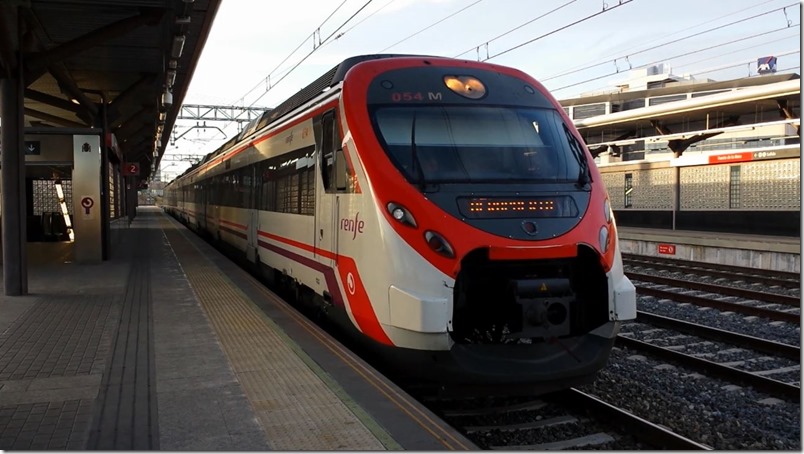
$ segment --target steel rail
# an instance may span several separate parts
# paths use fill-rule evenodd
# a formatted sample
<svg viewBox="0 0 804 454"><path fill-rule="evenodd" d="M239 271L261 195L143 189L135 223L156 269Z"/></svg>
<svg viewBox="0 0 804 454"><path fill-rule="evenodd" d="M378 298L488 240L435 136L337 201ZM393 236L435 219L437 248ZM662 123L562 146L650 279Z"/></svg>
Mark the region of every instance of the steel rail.
<svg viewBox="0 0 804 454"><path fill-rule="evenodd" d="M800 401L800 387L720 364L643 342L618 335L615 343L632 349L645 351L664 359L701 370L718 377L737 382L753 387L758 390L772 395L786 398L796 401Z"/></svg>
<svg viewBox="0 0 804 454"><path fill-rule="evenodd" d="M726 311L730 311L764 318L792 323L800 324L800 314L784 312L741 304L715 300L709 298L679 293L635 284L638 294L673 300L674 301L693 304L699 306L710 307Z"/></svg>
<svg viewBox="0 0 804 454"><path fill-rule="evenodd" d="M783 343L723 330L642 311L638 311L636 321L648 323L652 325L670 329L708 339L723 342L761 352L793 360L801 360L801 351L800 347Z"/></svg>
<svg viewBox="0 0 804 454"><path fill-rule="evenodd" d="M573 388L556 394L556 399L560 402L565 403L579 410L587 411L628 433L646 443L661 449L686 450L712 450L713 448L692 440L620 408L614 406L595 397Z"/></svg>
<svg viewBox="0 0 804 454"><path fill-rule="evenodd" d="M623 257L624 264L632 266L647 266L656 269L676 271L698 275L732 279L739 278L743 280L755 282L770 286L777 286L789 289L800 287L800 280L795 280L783 277L760 274L755 274L749 271L740 271L736 270L715 268L703 263L699 265L680 264L672 263L675 261L655 261L641 258Z"/></svg>
<svg viewBox="0 0 804 454"><path fill-rule="evenodd" d="M796 273L764 269L744 267L739 266L679 259L664 259L659 257L639 255L637 254L622 254L623 260L631 260L644 261L652 263L667 263L676 266L685 266L695 268L711 269L731 272L740 275L744 275L748 277L755 276L771 277L790 282L800 282L801 277L800 273Z"/></svg>
<svg viewBox="0 0 804 454"><path fill-rule="evenodd" d="M645 274L632 272L627 272L629 279L671 286L686 289L696 290L754 300L767 302L800 308L801 304L800 298L786 295L774 294L739 288L718 285L698 282L693 282L680 279Z"/></svg>

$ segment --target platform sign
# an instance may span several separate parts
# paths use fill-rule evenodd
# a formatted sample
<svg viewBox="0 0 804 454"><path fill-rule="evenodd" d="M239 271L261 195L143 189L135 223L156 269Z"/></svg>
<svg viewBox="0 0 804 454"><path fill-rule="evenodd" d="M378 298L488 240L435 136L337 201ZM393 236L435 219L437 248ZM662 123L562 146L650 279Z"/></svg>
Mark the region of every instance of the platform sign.
<svg viewBox="0 0 804 454"><path fill-rule="evenodd" d="M770 150L765 150L749 152L743 152L713 155L709 155L709 164L744 162L762 160L778 159L783 158L796 157L800 155L800 150L780 150L768 149Z"/></svg>
<svg viewBox="0 0 804 454"><path fill-rule="evenodd" d="M25 151L25 155L41 155L41 141L24 141Z"/></svg>
<svg viewBox="0 0 804 454"><path fill-rule="evenodd" d="M74 255L75 261L80 264L101 262L102 258L100 197L101 179L101 135L73 135L73 142L73 211L74 215L73 220L75 234Z"/></svg>
<svg viewBox="0 0 804 454"><path fill-rule="evenodd" d="M800 156L800 149L797 147L783 146L785 147L769 147L765 149L753 151L748 151L714 154L706 154L682 156L671 161L671 165L679 167L684 166L713 165L711 164L730 164L755 161L792 158Z"/></svg>
<svg viewBox="0 0 804 454"><path fill-rule="evenodd" d="M757 69L759 74L769 74L777 72L777 57L773 56L766 56L757 59Z"/></svg>
<svg viewBox="0 0 804 454"><path fill-rule="evenodd" d="M123 165L122 170L122 176L138 176L140 172L139 163L132 163L128 162Z"/></svg>
<svg viewBox="0 0 804 454"><path fill-rule="evenodd" d="M80 214L83 219L89 220L94 219L98 210L96 206L95 200L93 196L85 195L80 198L80 205L82 209Z"/></svg>
<svg viewBox="0 0 804 454"><path fill-rule="evenodd" d="M753 160L753 153L749 152L740 152L736 153L723 154L713 155L708 156L708 164L728 163L745 162Z"/></svg>
<svg viewBox="0 0 804 454"><path fill-rule="evenodd" d="M670 255L675 255L676 253L676 246L672 244L665 244L661 243L657 245L657 251L659 254Z"/></svg>
<svg viewBox="0 0 804 454"><path fill-rule="evenodd" d="M41 141L24 141L24 155L41 155ZM0 151L2 148L0 145Z"/></svg>

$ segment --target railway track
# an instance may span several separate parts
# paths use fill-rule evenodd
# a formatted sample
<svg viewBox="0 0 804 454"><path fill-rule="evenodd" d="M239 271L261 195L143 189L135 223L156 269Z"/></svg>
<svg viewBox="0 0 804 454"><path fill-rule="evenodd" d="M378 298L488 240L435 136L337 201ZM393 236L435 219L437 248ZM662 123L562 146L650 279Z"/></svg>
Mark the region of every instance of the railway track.
<svg viewBox="0 0 804 454"><path fill-rule="evenodd" d="M726 296L732 296L743 299L743 302L726 301L723 297L713 296L703 296L686 293L692 287L697 287L697 290L715 294L715 289L711 287L700 287L695 283L690 283L686 281L636 273L628 273L629 278L633 281L639 295L671 300L681 303L688 303L703 307L709 307L737 313L790 323L800 323L800 302L795 300L796 306L790 297L777 300L769 305L758 299L764 297L764 293L726 287L731 294ZM669 286L673 289L659 288L655 285ZM784 295L773 295L773 299Z"/></svg>
<svg viewBox="0 0 804 454"><path fill-rule="evenodd" d="M657 449L712 449L706 444L713 440L717 446L729 446L718 431L700 432L700 426L688 422L700 410L686 404L681 412L676 409L678 420L662 421L662 425L651 423L654 413L648 410L637 415L618 407L639 409L643 407L624 395L605 395L613 400L608 403L590 393L574 389L544 396L538 400L477 408L467 407L436 412L484 449L523 450L583 449L610 450ZM657 369L668 367L679 372L662 375L680 380L691 375L699 377L697 387L717 389L742 389L734 395L759 395L751 404L766 400L794 405L800 401L800 347L650 313L639 310L637 320L626 325L648 325L643 334L653 331L655 336L629 336L625 329L617 338L618 351L643 352L638 357L649 357ZM798 297L724 285L718 285L632 272L626 274L635 282L639 294L768 319L767 330L800 324L800 301ZM638 402L662 402L672 408L688 399L687 394L671 395L660 392L653 397L642 396ZM730 280L751 281L745 277L727 274ZM705 437L698 440L686 438L675 431L688 435ZM779 285L767 279L762 285ZM617 384L617 375L606 375ZM626 362L633 362L630 356L624 356ZM712 274L702 271L693 275ZM727 316L723 319L743 320ZM651 376L639 375L644 380ZM712 411L718 414L716 405Z"/></svg>
<svg viewBox="0 0 804 454"><path fill-rule="evenodd" d="M762 317L771 320L781 321L789 323L799 323L800 319L800 314L739 303L724 301L707 297L685 294L676 291L664 290L636 284L637 294L651 296L662 299L668 299L683 303L693 304L698 306L715 308L721 310L734 312L752 316Z"/></svg>
<svg viewBox="0 0 804 454"><path fill-rule="evenodd" d="M800 387L774 379L762 374L769 371L749 371L736 368L729 364L725 364L710 360L691 354L683 353L671 347L663 347L647 342L620 335L615 340L618 346L644 352L675 364L735 383L746 386L750 386L771 396L797 401L800 400ZM746 361L737 361L734 363L743 363ZM797 370L800 372L800 365Z"/></svg>
<svg viewBox="0 0 804 454"><path fill-rule="evenodd" d="M611 449L619 450L632 449L708 450L713 448L697 442L576 389L571 389L537 398L502 402L492 398L479 400L442 400L435 396L419 397L434 411L484 449L501 450Z"/></svg>
<svg viewBox="0 0 804 454"><path fill-rule="evenodd" d="M800 347L779 342L710 327L686 321L641 311L637 311L637 322L644 322L661 328L665 328L715 341L723 342L736 346L792 360L801 360L801 351Z"/></svg>
<svg viewBox="0 0 804 454"><path fill-rule="evenodd" d="M800 387L768 377L776 373L782 374L795 370L800 374L800 347L740 334L638 310L637 323L646 323L660 328L661 334L654 339L639 340L622 332L617 341L618 345L647 352L660 358L728 380L753 387L774 396L798 400L800 396ZM794 324L800 324L800 299L791 296L679 279L632 272L627 275L634 281L638 294L753 316ZM759 364L767 360L763 358L742 359L734 361L716 361L705 358L717 358L719 351L733 353L748 349L762 354L785 358L785 367L768 367L764 370L745 370L749 368L763 368ZM714 347L709 341L725 343L725 347ZM707 292L708 296L692 294L690 292ZM692 345L699 345L705 352L697 351ZM734 297L743 301L725 301ZM670 288L657 288L663 285Z"/></svg>
<svg viewBox="0 0 804 454"><path fill-rule="evenodd" d="M789 289L800 288L801 282L801 274L719 264L699 262L677 259L663 259L656 257L643 256L630 254L622 254L624 264L628 266L643 267L649 267L657 270L678 271L691 274L721 278L732 280L738 279L751 283L755 283Z"/></svg>
<svg viewBox="0 0 804 454"><path fill-rule="evenodd" d="M720 285L708 283L698 282L681 279L634 272L627 272L628 277L640 281L647 282L686 289L695 290L729 296L734 296L748 300L763 301L791 307L800 308L801 304L800 297L779 294Z"/></svg>

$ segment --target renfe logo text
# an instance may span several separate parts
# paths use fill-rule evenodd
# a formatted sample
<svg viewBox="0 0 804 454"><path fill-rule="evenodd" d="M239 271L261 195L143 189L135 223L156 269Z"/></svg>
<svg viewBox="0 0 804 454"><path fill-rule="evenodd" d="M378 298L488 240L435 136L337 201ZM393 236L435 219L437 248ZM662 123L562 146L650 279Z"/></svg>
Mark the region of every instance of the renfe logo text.
<svg viewBox="0 0 804 454"><path fill-rule="evenodd" d="M363 220L359 220L359 212L357 212L354 219L345 218L340 220L341 230L353 233L353 239L355 239L358 233L363 233L364 226L365 224Z"/></svg>

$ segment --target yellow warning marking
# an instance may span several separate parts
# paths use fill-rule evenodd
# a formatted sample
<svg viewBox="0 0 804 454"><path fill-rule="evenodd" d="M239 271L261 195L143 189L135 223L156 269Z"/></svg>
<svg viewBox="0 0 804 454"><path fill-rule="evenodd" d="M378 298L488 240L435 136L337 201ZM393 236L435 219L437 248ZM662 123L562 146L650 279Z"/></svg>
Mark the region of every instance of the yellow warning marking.
<svg viewBox="0 0 804 454"><path fill-rule="evenodd" d="M216 333L233 369L264 429L273 450L385 450L386 448L363 423L284 341L276 326L253 303L194 248L178 238L179 233L163 224L181 265L198 299Z"/></svg>

